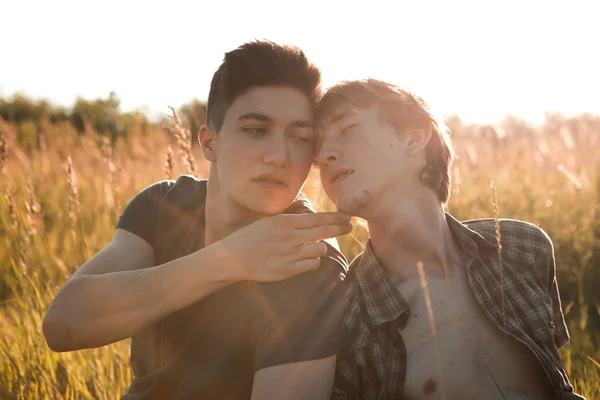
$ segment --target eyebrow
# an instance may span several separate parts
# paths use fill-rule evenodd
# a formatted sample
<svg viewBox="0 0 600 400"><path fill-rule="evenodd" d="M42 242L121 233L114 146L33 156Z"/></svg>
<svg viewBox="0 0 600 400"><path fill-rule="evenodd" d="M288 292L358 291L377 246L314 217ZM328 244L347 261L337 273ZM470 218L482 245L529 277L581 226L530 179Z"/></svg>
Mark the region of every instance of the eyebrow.
<svg viewBox="0 0 600 400"><path fill-rule="evenodd" d="M328 123L330 124L334 124L345 118L352 116L354 114L351 112L344 112L340 113L331 118Z"/></svg>
<svg viewBox="0 0 600 400"><path fill-rule="evenodd" d="M237 119L238 121L249 120L256 120L266 122L272 122L273 120L272 118L264 114L257 112L249 112L239 116ZM308 120L297 120L293 122L294 126L301 128L309 128L313 127L312 121Z"/></svg>
<svg viewBox="0 0 600 400"><path fill-rule="evenodd" d="M272 121L272 118L264 114L256 112L249 112L239 116L237 119L238 121L251 119L268 122Z"/></svg>
<svg viewBox="0 0 600 400"><path fill-rule="evenodd" d="M296 120L294 123L295 126L301 128L312 128L313 126L313 122L308 120Z"/></svg>

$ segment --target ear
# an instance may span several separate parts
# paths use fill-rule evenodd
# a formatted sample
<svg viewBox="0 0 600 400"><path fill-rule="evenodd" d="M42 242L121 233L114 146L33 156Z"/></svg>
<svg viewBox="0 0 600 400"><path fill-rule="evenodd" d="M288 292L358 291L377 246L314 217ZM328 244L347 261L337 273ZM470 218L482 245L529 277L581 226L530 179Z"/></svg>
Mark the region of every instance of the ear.
<svg viewBox="0 0 600 400"><path fill-rule="evenodd" d="M416 129L406 132L408 138L407 149L409 156L415 156L426 147L432 135L432 131L431 126L423 129Z"/></svg>
<svg viewBox="0 0 600 400"><path fill-rule="evenodd" d="M198 139L203 151L203 155L205 159L212 162L216 162L216 147L218 147L218 136L214 130L206 124L203 124L199 130Z"/></svg>

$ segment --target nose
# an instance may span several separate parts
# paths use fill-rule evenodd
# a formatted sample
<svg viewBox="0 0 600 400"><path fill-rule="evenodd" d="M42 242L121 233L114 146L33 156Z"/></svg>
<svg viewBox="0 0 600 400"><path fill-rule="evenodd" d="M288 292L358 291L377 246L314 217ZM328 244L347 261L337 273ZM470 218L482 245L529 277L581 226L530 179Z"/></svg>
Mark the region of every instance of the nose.
<svg viewBox="0 0 600 400"><path fill-rule="evenodd" d="M287 143L283 132L277 133L273 132L274 134L270 135L270 139L267 144L267 148L263 156L264 163L275 165L279 167L286 165L289 159L289 155Z"/></svg>
<svg viewBox="0 0 600 400"><path fill-rule="evenodd" d="M323 143L316 158L318 164L323 167L327 167L331 164L335 162L341 160L342 156L341 152L337 149L330 146L325 143Z"/></svg>

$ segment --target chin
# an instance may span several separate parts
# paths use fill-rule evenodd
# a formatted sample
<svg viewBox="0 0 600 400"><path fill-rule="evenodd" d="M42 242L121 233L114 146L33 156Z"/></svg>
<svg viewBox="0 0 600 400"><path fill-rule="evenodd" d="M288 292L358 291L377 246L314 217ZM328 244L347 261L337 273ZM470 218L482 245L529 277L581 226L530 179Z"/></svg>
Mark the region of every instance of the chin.
<svg viewBox="0 0 600 400"><path fill-rule="evenodd" d="M290 206L293 200L287 201L280 199L263 199L263 201L259 201L249 202L249 204L246 204L246 208L257 214L266 215L276 215L281 213Z"/></svg>
<svg viewBox="0 0 600 400"><path fill-rule="evenodd" d="M368 203L368 197L366 194L362 194L356 195L349 194L347 195L340 195L335 203L338 211L354 216L364 218L364 211Z"/></svg>
<svg viewBox="0 0 600 400"><path fill-rule="evenodd" d="M249 210L258 215L268 216L272 216L277 215L284 211L287 207L281 207L277 205L269 204L271 205L252 205L248 207Z"/></svg>

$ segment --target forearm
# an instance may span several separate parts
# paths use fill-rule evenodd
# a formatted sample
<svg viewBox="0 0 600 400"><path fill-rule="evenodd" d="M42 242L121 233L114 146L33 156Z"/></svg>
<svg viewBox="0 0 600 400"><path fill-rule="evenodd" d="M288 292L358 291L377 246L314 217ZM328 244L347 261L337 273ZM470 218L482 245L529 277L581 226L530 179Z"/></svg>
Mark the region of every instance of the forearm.
<svg viewBox="0 0 600 400"><path fill-rule="evenodd" d="M76 277L64 286L54 300L44 319L44 330L49 346L56 351L66 351L103 346L132 336L164 317L205 297L225 286L239 280L226 252L217 244L186 256L158 266L139 270Z"/></svg>

